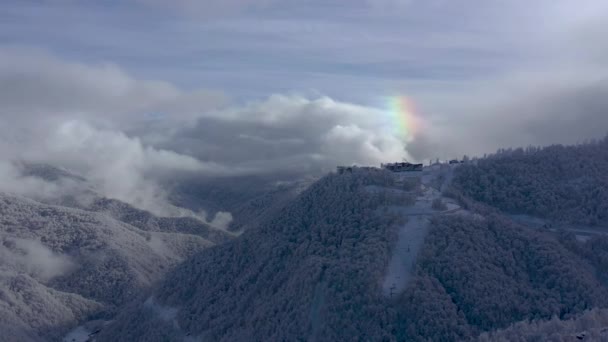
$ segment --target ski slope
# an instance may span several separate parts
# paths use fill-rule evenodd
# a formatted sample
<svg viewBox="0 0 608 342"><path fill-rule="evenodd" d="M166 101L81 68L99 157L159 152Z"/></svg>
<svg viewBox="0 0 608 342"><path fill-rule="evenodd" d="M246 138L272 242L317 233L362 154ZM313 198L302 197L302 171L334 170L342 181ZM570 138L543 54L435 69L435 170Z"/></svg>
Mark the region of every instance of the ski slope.
<svg viewBox="0 0 608 342"><path fill-rule="evenodd" d="M392 206L388 208L390 212L396 213L405 219L405 223L398 227L398 238L391 257L386 274L382 282L382 291L385 296L391 298L405 289L415 270L416 257L421 248L428 233L431 218L435 215L442 214L448 214L465 213L454 200L443 197L440 190L433 188L433 184L444 190L451 178L445 175L445 169L443 173L442 182L437 182L442 172L441 170L427 170L421 173L411 173L395 174L395 177L420 177L421 185L419 190L412 192L417 194L415 203L410 206ZM440 212L432 208L432 202L437 199L441 199L448 208ZM385 189L385 191L395 191L395 189Z"/></svg>

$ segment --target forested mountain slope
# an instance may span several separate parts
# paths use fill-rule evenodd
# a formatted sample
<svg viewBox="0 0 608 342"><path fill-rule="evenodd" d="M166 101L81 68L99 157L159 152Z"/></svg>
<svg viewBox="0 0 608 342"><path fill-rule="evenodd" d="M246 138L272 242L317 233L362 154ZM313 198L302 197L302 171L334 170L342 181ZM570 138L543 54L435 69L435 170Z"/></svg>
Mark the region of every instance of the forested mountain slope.
<svg viewBox="0 0 608 342"><path fill-rule="evenodd" d="M31 339L17 336L37 336L43 340L56 340L61 332L92 314L103 312L110 313L157 280L178 262L197 251L214 244L196 235L178 234L144 231L103 214L41 203L28 199L10 195L0 194L0 317L0 324L15 335L4 335L24 342Z"/></svg>
<svg viewBox="0 0 608 342"><path fill-rule="evenodd" d="M569 233L563 233L560 237L560 241L568 248L584 258L598 270L598 275L603 282L608 286L608 236L604 235L596 236L588 240L583 243L579 243L573 234Z"/></svg>
<svg viewBox="0 0 608 342"><path fill-rule="evenodd" d="M580 224L608 226L608 136L601 141L573 146L556 145L543 148L534 148L510 150L502 150L495 154L472 163L460 166L455 171L453 182L454 187L467 196L510 213L534 215L554 220Z"/></svg>
<svg viewBox="0 0 608 342"><path fill-rule="evenodd" d="M561 320L556 317L546 321L519 322L505 329L489 333L484 333L479 337L478 342L482 342L545 341L608 341L608 310L604 309L594 309L586 312L578 317L566 320Z"/></svg>
<svg viewBox="0 0 608 342"><path fill-rule="evenodd" d="M584 254L586 243L602 246L597 237L586 242L578 242L570 237L534 230L520 226L491 208L475 205L464 211L439 215L432 220L430 232L418 256L415 276L401 294L388 298L381 294L381 284L395 240L396 218L381 208L395 200L380 192L361 191L369 184L384 188L394 186L394 177L389 173L356 171L352 174L330 175L317 182L276 215L229 243L203 251L176 268L150 295L135 302L101 333L100 341L265 341L269 340L360 341L457 341L477 338L481 333L506 328L515 323L531 320L547 320L554 316L567 320L593 308L607 307L608 289L601 273L606 264L602 253L595 256Z"/></svg>
<svg viewBox="0 0 608 342"><path fill-rule="evenodd" d="M233 238L233 234L211 226L195 216L159 217L147 211L136 208L126 203L112 199L97 197L89 203L81 208L87 211L97 212L105 214L117 220L133 226L145 231L195 235L214 243L223 243Z"/></svg>
<svg viewBox="0 0 608 342"><path fill-rule="evenodd" d="M390 337L389 322L385 320L387 309L378 286L388 260L392 234L392 217L379 215L375 209L387 201L380 196L371 195L363 190L364 185L393 183L391 175L384 172L372 173L356 173L327 176L304 192L276 216L232 242L202 252L171 272L144 305L137 304L119 316L115 323L103 331L100 340L105 341L149 341L180 340L185 337L202 341L337 340L379 340ZM174 315L158 315L159 308Z"/></svg>
<svg viewBox="0 0 608 342"><path fill-rule="evenodd" d="M235 231L242 231L256 226L267 217L273 215L317 179L316 177L296 177L292 175L284 175L290 181L277 181L278 175L267 176L231 177L217 178L183 179L167 185L171 190L170 200L176 205L198 212L202 210L208 213L213 213L221 211L231 213L233 220L228 229Z"/></svg>
<svg viewBox="0 0 608 342"><path fill-rule="evenodd" d="M186 208L175 206L166 202L162 211L172 215L166 217L162 217L119 200L103 196L97 191L96 187L85 178L72 171L47 164L39 163L15 162L21 177L28 177L45 181L49 187L53 187L54 191L50 194L32 192L25 195L39 202L57 206L79 209L90 212L102 213L114 219L146 231L155 232L191 234L196 235L215 243L222 243L232 238L233 234L212 226L206 222L194 212Z"/></svg>
<svg viewBox="0 0 608 342"><path fill-rule="evenodd" d="M498 215L485 216L444 216L436 219L418 260L418 280L401 296L399 305L400 319L399 339L417 341L434 340L461 340L483 332L506 327L515 322L536 319L549 319L555 315L562 318L570 318L590 308L607 306L608 290L598 277L600 269L562 244L555 235L533 231L516 225L506 218Z"/></svg>

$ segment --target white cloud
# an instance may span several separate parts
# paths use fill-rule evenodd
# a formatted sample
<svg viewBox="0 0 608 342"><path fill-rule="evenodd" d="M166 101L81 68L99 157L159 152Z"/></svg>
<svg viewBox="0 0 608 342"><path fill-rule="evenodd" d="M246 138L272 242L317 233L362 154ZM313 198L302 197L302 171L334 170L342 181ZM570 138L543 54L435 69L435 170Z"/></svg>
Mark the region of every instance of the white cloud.
<svg viewBox="0 0 608 342"><path fill-rule="evenodd" d="M302 172L317 172L334 168L337 164L373 164L408 157L404 146L411 137L402 138L394 126L395 123L389 112L385 110L335 101L327 97L312 99L297 96L274 95L263 101L254 102L243 106L234 106L209 117L201 118L196 126L187 128L176 133L168 145L173 150L188 151L198 158L214 160L222 164L229 165L243 172L274 172L279 171Z"/></svg>
<svg viewBox="0 0 608 342"><path fill-rule="evenodd" d="M123 130L128 124L153 117L163 117L170 116L170 120L188 120L208 110L216 108L226 100L222 93L202 89L186 92L167 82L135 79L117 66L111 63L85 64L64 61L43 51L32 49L0 47L0 116L18 121L45 121L51 119L79 118Z"/></svg>
<svg viewBox="0 0 608 342"><path fill-rule="evenodd" d="M73 169L88 178L103 195L119 199L160 214L174 213L176 209L166 203L166 190L160 186L161 180L180 173L215 175L280 172L312 173L332 169L338 164L377 164L404 158L419 160L437 157L446 158L464 154L489 152L498 147L553 142L572 142L591 135L603 135L606 125L605 74L602 62L593 58L602 54L601 47L594 47L584 67L567 58L547 60L545 68L516 68L471 81L448 80L440 86L408 82L404 85L420 85L414 96L425 115L426 128L415 136L401 137L387 109L353 104L323 96L310 97L275 94L265 99L242 104L227 103L223 94L201 89L185 90L167 81L138 79L115 64L107 63L88 64L69 62L39 50L0 47L0 191L51 194L58 191L57 185L20 175L11 162L21 159L51 163ZM371 47L343 41L358 48L362 54L353 54L363 63L370 58ZM378 41L374 37L365 37L370 44ZM571 66L572 73L557 72ZM384 43L391 45L394 33ZM598 32L586 27L584 32ZM418 64L419 58L409 60Z"/></svg>
<svg viewBox="0 0 608 342"><path fill-rule="evenodd" d="M167 210L174 211L166 201L166 193L158 184L159 177L175 172L198 172L209 174L224 172L225 168L212 162L205 163L185 155L144 144L139 138L123 133L130 127L136 127L146 119L148 113L163 113L163 117L156 120L167 121L174 128L187 123L201 111L209 110L220 102L203 91L185 92L166 82L136 80L114 65L88 65L66 62L37 50L5 49L0 50L0 190L40 198L66 193L67 183L47 182L37 177L24 177L14 163L21 160L46 163L69 168L86 177L101 195L124 201L159 214L168 214Z"/></svg>
<svg viewBox="0 0 608 342"><path fill-rule="evenodd" d="M363 129L356 125L352 124L347 126L337 125L331 128L323 137L325 144L321 149L336 160L342 160L344 164L351 164L362 163L376 165L382 162L401 160L406 154L404 150L404 143L398 139L395 135L385 134L381 131Z"/></svg>
<svg viewBox="0 0 608 342"><path fill-rule="evenodd" d="M210 222L211 226L226 230L231 222L232 222L233 218L232 214L229 212L220 211L215 214L214 219Z"/></svg>
<svg viewBox="0 0 608 342"><path fill-rule="evenodd" d="M488 80L481 84L469 88L460 95L449 98L435 108L426 130L418 138L408 145L408 149L416 158L423 159L460 157L464 154L477 155L494 152L500 148L533 146L542 146L550 144L574 144L590 139L603 137L608 131L608 81L608 75L605 68L598 68L592 65L580 65L567 70L563 64L562 70L552 65L548 67L514 71Z"/></svg>
<svg viewBox="0 0 608 342"><path fill-rule="evenodd" d="M7 267L24 272L37 279L43 281L47 281L57 276L65 274L69 272L77 266L68 256L55 253L41 243L40 241L14 238L5 238L0 245L0 256L5 267Z"/></svg>
<svg viewBox="0 0 608 342"><path fill-rule="evenodd" d="M0 191L19 194L31 197L35 196L41 198L46 198L55 196L60 192L59 185L47 182L41 178L22 175L18 166L13 162L9 160L0 160Z"/></svg>
<svg viewBox="0 0 608 342"><path fill-rule="evenodd" d="M138 138L126 136L123 132L99 129L81 121L65 121L54 127L48 127L44 134L29 137L27 144L12 146L16 153L12 155L21 159L66 167L84 176L97 192L110 198L115 198L161 215L172 215L175 210L166 201L166 192L158 183L159 179L173 173L186 172L198 172L210 175L221 173L225 168L214 163L204 163L194 158L173 152L143 145ZM22 177L10 162L5 160L1 164L0 190L29 195L35 194L39 197L52 194L59 195L65 193L65 183L46 182L36 177Z"/></svg>
<svg viewBox="0 0 608 342"><path fill-rule="evenodd" d="M177 322L175 318L179 310L176 308L165 306L161 304L157 303L153 297L149 297L144 303L144 307L149 310L150 310L156 314L158 318L164 321L172 322L177 328Z"/></svg>
<svg viewBox="0 0 608 342"><path fill-rule="evenodd" d="M263 8L271 4L280 2L277 0L207 0L203 1L195 0L132 0L138 3L144 5L175 11L179 13L212 19L216 19L218 16L235 14L252 9L256 9Z"/></svg>

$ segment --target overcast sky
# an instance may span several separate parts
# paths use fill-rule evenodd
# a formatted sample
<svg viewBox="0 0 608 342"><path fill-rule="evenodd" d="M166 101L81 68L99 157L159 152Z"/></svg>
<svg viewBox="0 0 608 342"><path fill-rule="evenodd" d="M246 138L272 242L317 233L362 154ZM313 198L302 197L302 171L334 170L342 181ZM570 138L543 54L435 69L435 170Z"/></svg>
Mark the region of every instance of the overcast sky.
<svg viewBox="0 0 608 342"><path fill-rule="evenodd" d="M299 169L313 172L331 169L337 164L372 164L405 158L418 161L482 154L501 147L571 143L602 137L608 132L608 27L608 2L601 0L309 0L172 0L4 0L0 5L0 105L1 161L23 158L66 164L96 178L109 190L124 187L106 174L116 172L138 179L180 170L223 174L256 173ZM390 111L390 98L407 97L414 105L419 128L403 133Z"/></svg>

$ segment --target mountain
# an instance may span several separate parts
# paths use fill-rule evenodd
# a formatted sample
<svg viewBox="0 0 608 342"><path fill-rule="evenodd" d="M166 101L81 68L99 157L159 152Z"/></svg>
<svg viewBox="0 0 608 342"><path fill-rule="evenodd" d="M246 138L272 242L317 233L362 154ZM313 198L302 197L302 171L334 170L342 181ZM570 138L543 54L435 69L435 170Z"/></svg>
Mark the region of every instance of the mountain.
<svg viewBox="0 0 608 342"><path fill-rule="evenodd" d="M534 147L504 150L479 160L475 163L469 163L457 169L454 176L453 185L459 192L475 200L500 209L508 213L533 215L556 221L608 227L608 178L605 173L608 168L608 136L602 140L585 144L570 146L555 145L542 148Z"/></svg>
<svg viewBox="0 0 608 342"><path fill-rule="evenodd" d="M323 340L358 339L371 340L383 335L383 295L378 286L389 257L389 248L394 232L391 227L397 216L383 215L375 209L390 203L390 198L365 192L364 186L392 184L393 180L388 172L371 173L362 171L346 175L329 175L311 186L273 217L265 221L256 229L249 230L236 240L197 254L170 273L145 301L135 303L102 332L99 339L103 341L116 341L207 340L220 341L295 340L300 339Z"/></svg>
<svg viewBox="0 0 608 342"><path fill-rule="evenodd" d="M255 227L263 218L275 213L318 179L317 177L296 177L292 175L273 175L271 176L248 176L216 178L186 178L165 184L167 188L171 189L170 199L172 203L179 207L187 208L195 212L203 211L207 213L230 212L233 220L228 228L231 232L243 231L251 227ZM279 181L283 177L287 180Z"/></svg>
<svg viewBox="0 0 608 342"><path fill-rule="evenodd" d="M549 319L554 316L569 319L589 309L608 306L608 284L602 281L600 276L608 264L593 264L562 244L558 236L551 233L536 231L517 224L502 215L489 213L485 216L440 216L435 219L417 261L417 277L399 299L399 339L411 341L442 340L462 340L474 337L482 332L505 328L514 322Z"/></svg>
<svg viewBox="0 0 608 342"><path fill-rule="evenodd" d="M37 166L31 174L55 182L75 184L81 197L72 194L50 200L2 194L0 204L0 270L0 327L17 340L34 341L56 340L80 323L69 335L97 341L259 341L279 340L340 341L417 341L558 340L602 340L607 330L605 311L608 306L608 233L605 218L608 164L605 153L608 139L583 145L509 150L461 164L428 166L422 172L396 173L374 168L353 168L312 180L256 183L247 188L247 178L214 182L187 180L170 192L172 204L183 216L160 217L117 200L102 197L84 179L65 170ZM231 230L219 229L194 213L205 205L211 212L228 210L235 215Z"/></svg>
<svg viewBox="0 0 608 342"><path fill-rule="evenodd" d="M585 315L589 311L608 307L605 249L607 238L600 228L581 239L580 227L538 228L528 223L537 219L568 223L550 212L525 212L531 219L522 221L514 219L522 212L479 197L471 179L489 179L489 191L501 191L516 199L521 193L501 188L501 179L512 177L511 185L517 190L527 176L516 175L514 170L503 174L485 166L498 162L511 165L525 164L530 176L543 174L551 183L570 178L570 171L544 173L545 164L529 162L529 152L543 160L554 148L495 156L465 164L428 168L419 175L405 176L372 169L356 168L350 173L328 175L309 187L288 204L233 241L198 253L170 272L149 294L134 302L100 333L98 341L256 341L279 340L344 341L348 340L425 341L457 341L484 338L532 321L539 325L556 318L567 323ZM575 177L591 182L600 192L605 190L604 179L598 175L608 174L608 164L588 158ZM577 212L587 212L580 224L591 223L585 217L602 218L583 201ZM545 187L530 187L530 198L543 199ZM597 143L564 149L597 150ZM600 321L593 333L598 337L604 327ZM606 204L600 196L596 204L599 208ZM571 194L584 196L584 190Z"/></svg>
<svg viewBox="0 0 608 342"><path fill-rule="evenodd" d="M507 328L489 333L484 333L479 337L478 342L484 342L494 341L501 342L538 340L540 339L554 341L604 341L608 340L608 310L604 309L592 309L574 319L562 320L556 317L546 321L519 322Z"/></svg>
<svg viewBox="0 0 608 342"><path fill-rule="evenodd" d="M169 270L198 251L232 239L233 235L213 227L193 217L159 217L116 200L105 198L94 191L84 178L62 169L42 164L22 164L23 175L43 179L51 184L74 185L61 197L28 198L21 195L0 192L0 318L1 341L57 341L70 329L87 319L112 317L119 308L156 282Z"/></svg>

